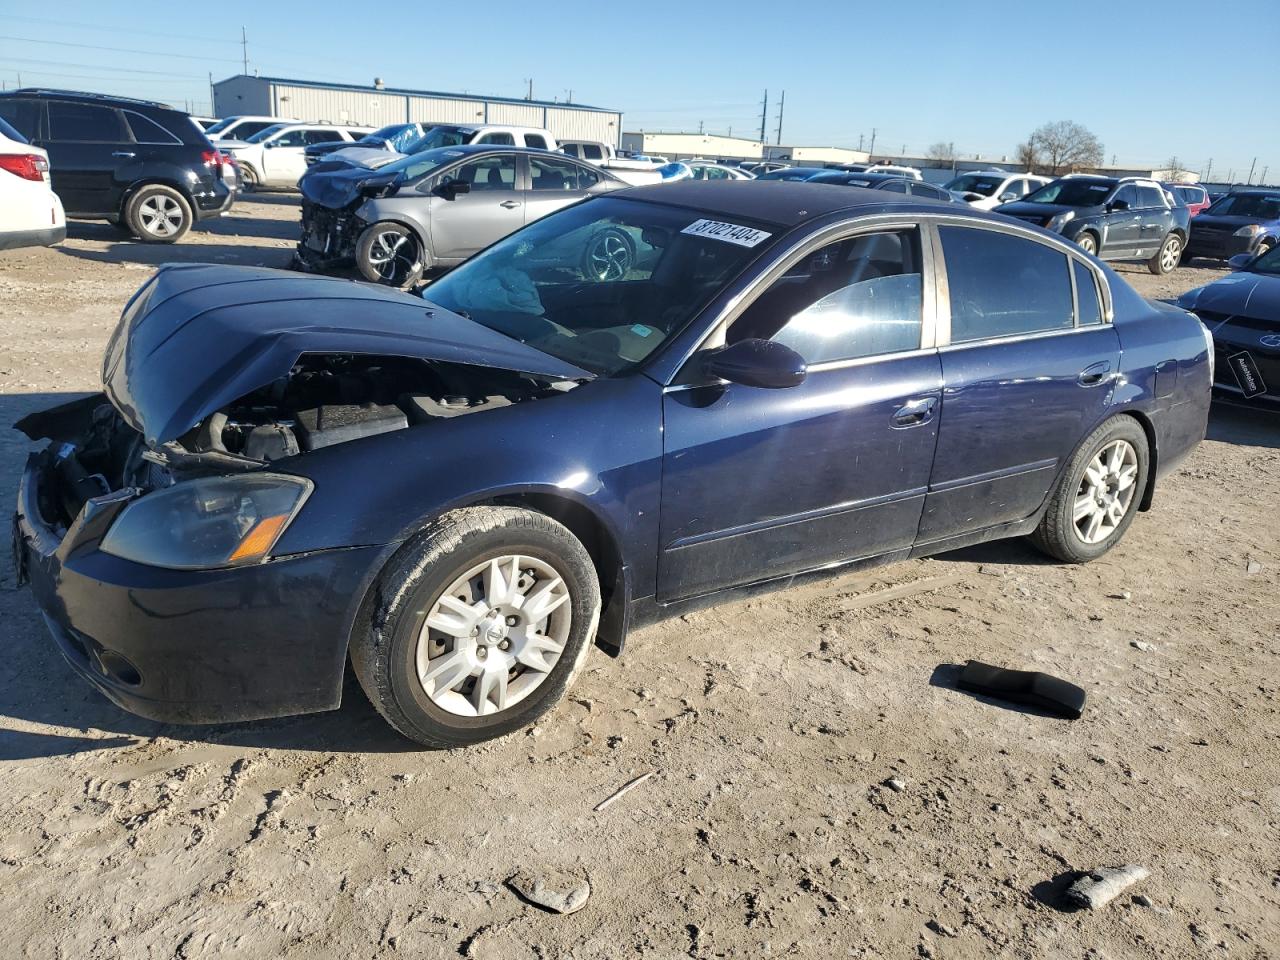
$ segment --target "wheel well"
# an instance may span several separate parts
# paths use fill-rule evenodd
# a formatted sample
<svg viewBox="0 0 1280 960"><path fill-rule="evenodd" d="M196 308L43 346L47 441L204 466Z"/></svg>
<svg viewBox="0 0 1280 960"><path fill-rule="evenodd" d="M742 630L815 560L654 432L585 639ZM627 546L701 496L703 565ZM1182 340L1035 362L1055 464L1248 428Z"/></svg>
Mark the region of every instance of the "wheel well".
<svg viewBox="0 0 1280 960"><path fill-rule="evenodd" d="M1147 438L1149 451L1149 468L1145 488L1142 493L1139 503L1139 511L1146 511L1150 509L1153 501L1158 458L1157 441L1153 425L1146 415L1136 410L1120 411L1119 416L1126 416L1137 421L1142 428Z"/></svg>

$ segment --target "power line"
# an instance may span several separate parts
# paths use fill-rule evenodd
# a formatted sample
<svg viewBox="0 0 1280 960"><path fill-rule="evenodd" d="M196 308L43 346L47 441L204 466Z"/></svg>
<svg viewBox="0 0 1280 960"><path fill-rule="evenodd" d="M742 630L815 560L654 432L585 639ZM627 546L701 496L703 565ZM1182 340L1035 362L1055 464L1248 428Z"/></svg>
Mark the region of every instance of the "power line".
<svg viewBox="0 0 1280 960"><path fill-rule="evenodd" d="M229 44L238 44L239 41L207 36L188 35L163 32L140 30L132 26L127 27L116 27L77 23L76 28L112 33L126 33L132 36L147 36L170 39L178 39L197 42ZM68 21L5 15L9 22L17 21L34 24L55 26L65 30L68 26Z"/></svg>
<svg viewBox="0 0 1280 960"><path fill-rule="evenodd" d="M93 50L103 52L127 53L148 56L156 56L206 62L221 62L240 63L239 58L204 57L185 54L161 53L151 51L128 48L119 48L90 44L84 44L71 42L0 35L0 40L4 40L42 44Z"/></svg>
<svg viewBox="0 0 1280 960"><path fill-rule="evenodd" d="M10 62L17 62L57 67L82 67L87 66L97 70L143 74L153 76L182 79L202 79L200 75L175 73L148 70L136 68L117 67L107 64L97 64L69 63L62 61L52 61L39 59L14 57L10 58ZM0 67L0 70L11 70L15 68Z"/></svg>

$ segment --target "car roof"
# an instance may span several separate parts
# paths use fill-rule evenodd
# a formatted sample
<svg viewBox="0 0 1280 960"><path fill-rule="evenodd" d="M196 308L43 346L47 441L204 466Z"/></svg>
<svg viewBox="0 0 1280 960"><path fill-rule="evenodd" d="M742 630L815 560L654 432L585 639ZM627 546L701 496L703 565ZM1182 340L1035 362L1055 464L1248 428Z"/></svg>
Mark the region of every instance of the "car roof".
<svg viewBox="0 0 1280 960"><path fill-rule="evenodd" d="M803 181L719 180L686 180L627 188L609 196L688 208L709 216L765 222L788 228L818 220L830 214L868 212L891 207L894 211L937 213L941 207L936 199L913 200L904 195L902 200L887 200L883 191L838 184L826 184ZM1007 224L1007 218L968 208L962 209L947 209L948 215Z"/></svg>
<svg viewBox="0 0 1280 960"><path fill-rule="evenodd" d="M167 110L175 110L172 106L161 102L97 93L49 88L40 88L26 87L11 91L0 92L0 96L22 96L83 101L137 107L149 107Z"/></svg>
<svg viewBox="0 0 1280 960"><path fill-rule="evenodd" d="M816 176L831 175L851 179L865 180L871 183L881 183L893 180L904 180L911 179L900 174L894 173L889 173L873 170L859 172L853 171L830 170Z"/></svg>

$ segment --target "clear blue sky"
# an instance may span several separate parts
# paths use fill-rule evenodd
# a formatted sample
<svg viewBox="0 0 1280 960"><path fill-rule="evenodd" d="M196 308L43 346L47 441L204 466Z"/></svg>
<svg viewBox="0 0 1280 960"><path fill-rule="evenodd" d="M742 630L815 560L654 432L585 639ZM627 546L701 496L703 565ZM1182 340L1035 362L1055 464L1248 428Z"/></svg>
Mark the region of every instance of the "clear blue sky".
<svg viewBox="0 0 1280 960"><path fill-rule="evenodd" d="M971 0L931 3L722 0L707 3L613 0L578 3L489 0L472 4L316 2L111 3L65 0L51 7L0 0L0 82L74 87L153 98L208 111L208 73L218 80L240 71L240 25L247 28L250 70L287 77L368 84L381 75L388 85L522 97L531 77L537 99L564 98L625 111L625 129L698 130L759 135L761 94L769 89L769 140L775 139L777 97L785 90L784 143L856 146L876 129L876 151L922 151L934 141L950 141L963 154L1006 155L1038 124L1064 118L1084 124L1103 141L1108 162L1158 166L1176 154L1189 169L1202 171L1213 159L1213 178L1244 178L1254 157L1271 182L1280 181L1280 115L1263 79L1280 58L1280 1L1213 6L1181 0L1054 3Z"/></svg>

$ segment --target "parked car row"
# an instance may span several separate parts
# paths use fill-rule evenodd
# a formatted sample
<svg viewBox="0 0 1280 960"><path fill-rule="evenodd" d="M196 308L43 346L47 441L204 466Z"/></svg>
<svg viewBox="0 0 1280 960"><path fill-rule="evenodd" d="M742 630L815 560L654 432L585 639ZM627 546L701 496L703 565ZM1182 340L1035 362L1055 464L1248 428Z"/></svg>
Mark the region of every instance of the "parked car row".
<svg viewBox="0 0 1280 960"><path fill-rule="evenodd" d="M52 188L47 151L30 143L26 137L0 118L0 250L58 243L66 236L65 215L61 201Z"/></svg>

